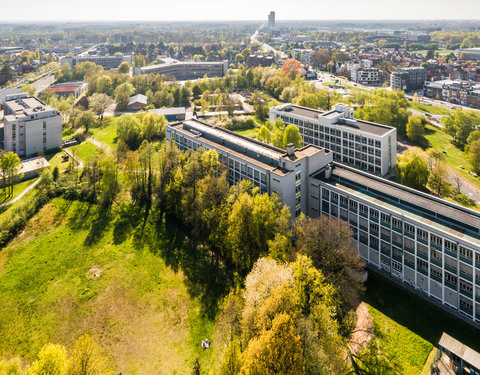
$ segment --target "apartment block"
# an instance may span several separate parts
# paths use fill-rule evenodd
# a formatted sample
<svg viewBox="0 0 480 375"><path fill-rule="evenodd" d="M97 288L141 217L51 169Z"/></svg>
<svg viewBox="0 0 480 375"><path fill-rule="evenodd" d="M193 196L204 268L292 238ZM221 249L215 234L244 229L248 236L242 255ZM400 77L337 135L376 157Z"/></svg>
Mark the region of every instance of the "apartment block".
<svg viewBox="0 0 480 375"><path fill-rule="evenodd" d="M460 315L473 324L480 325L480 213L469 209L352 168L334 163L333 169L329 167L308 179L309 188L308 215L314 217L326 215L348 222L354 233L354 237L361 255L370 266L407 287L413 289L422 296L435 302L449 311Z"/></svg>
<svg viewBox="0 0 480 375"><path fill-rule="evenodd" d="M291 124L297 126L303 139L304 145L313 145L322 147L334 151L334 160L338 161L375 174L385 176L396 165L396 150L397 134L395 128L365 121L354 118L354 111L345 104L337 104L329 111L321 111L289 104L285 104L270 108L270 121L274 122L276 118L281 118L286 125Z"/></svg>
<svg viewBox="0 0 480 375"><path fill-rule="evenodd" d="M213 149L219 154L219 159L228 171L228 180L232 185L243 179L252 181L253 185L258 187L262 193L274 194L278 196L282 203L290 207L292 215L296 217L302 212L307 213L307 202L309 194L308 181L309 176L324 168L333 161L333 152L314 145L308 145L295 150L293 144L287 145L287 151L265 144L222 128L218 127L196 120L189 120L180 123L169 124L166 129L166 139L176 143L180 150L196 150L202 147L208 150Z"/></svg>
<svg viewBox="0 0 480 375"><path fill-rule="evenodd" d="M57 109L45 104L35 97L30 97L25 93L7 96L4 106L4 148L7 152L12 151L16 153L21 157L27 157L51 149L61 147L62 141L62 117Z"/></svg>
<svg viewBox="0 0 480 375"><path fill-rule="evenodd" d="M411 67L407 68L401 68L391 73L391 88L399 90L408 91L419 89L423 87L424 83L427 79L427 73L425 68L421 67Z"/></svg>

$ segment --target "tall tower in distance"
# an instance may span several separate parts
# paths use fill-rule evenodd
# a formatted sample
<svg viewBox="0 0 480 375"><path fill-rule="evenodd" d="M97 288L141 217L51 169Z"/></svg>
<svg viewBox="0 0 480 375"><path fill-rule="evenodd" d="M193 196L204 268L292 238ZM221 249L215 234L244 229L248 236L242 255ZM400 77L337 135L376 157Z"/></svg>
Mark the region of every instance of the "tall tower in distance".
<svg viewBox="0 0 480 375"><path fill-rule="evenodd" d="M273 11L271 11L268 16L268 26L270 29L274 29L275 27L275 12Z"/></svg>

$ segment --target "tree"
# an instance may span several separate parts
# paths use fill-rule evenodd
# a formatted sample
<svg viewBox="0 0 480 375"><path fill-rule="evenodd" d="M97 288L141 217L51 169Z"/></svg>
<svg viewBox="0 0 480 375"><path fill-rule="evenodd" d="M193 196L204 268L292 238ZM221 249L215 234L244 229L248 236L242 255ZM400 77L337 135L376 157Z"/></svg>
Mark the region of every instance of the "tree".
<svg viewBox="0 0 480 375"><path fill-rule="evenodd" d="M415 92L413 96L413 100L411 100L415 103L418 103L419 99L419 96L417 92Z"/></svg>
<svg viewBox="0 0 480 375"><path fill-rule="evenodd" d="M55 78L60 82L66 82L71 80L73 74L69 63L66 63L62 65L62 66L55 74Z"/></svg>
<svg viewBox="0 0 480 375"><path fill-rule="evenodd" d="M21 370L22 366L21 361L17 356L17 358L13 358L8 360L0 360L0 375L22 375L23 372Z"/></svg>
<svg viewBox="0 0 480 375"><path fill-rule="evenodd" d="M196 358L193 364L192 369L192 375L200 375L201 373L201 368L200 363L198 358Z"/></svg>
<svg viewBox="0 0 480 375"><path fill-rule="evenodd" d="M67 370L66 375L113 375L113 372L108 364L108 359L103 354L100 348L87 333L78 338L75 344L75 347L68 361Z"/></svg>
<svg viewBox="0 0 480 375"><path fill-rule="evenodd" d="M289 314L278 314L273 320L272 329L262 331L259 337L251 340L248 345L242 357L242 365L240 374L245 375L300 375L305 373L303 357L303 351L299 335L296 332L293 320Z"/></svg>
<svg viewBox="0 0 480 375"><path fill-rule="evenodd" d="M303 144L303 140L299 132L299 130L297 126L293 125L288 125L285 129L283 136L283 149L284 147L285 149L288 144L293 143L296 149L297 148L301 148Z"/></svg>
<svg viewBox="0 0 480 375"><path fill-rule="evenodd" d="M469 161L472 166L473 171L476 173L480 173L480 139L477 139L470 143L469 147L468 158Z"/></svg>
<svg viewBox="0 0 480 375"><path fill-rule="evenodd" d="M220 366L219 375L238 375L240 371L241 365L241 354L239 344L236 340L232 340L227 347Z"/></svg>
<svg viewBox="0 0 480 375"><path fill-rule="evenodd" d="M406 132L407 136L412 142L417 143L421 142L425 133L425 130L423 124L423 116L419 115L413 115L408 118L408 121L406 127Z"/></svg>
<svg viewBox="0 0 480 375"><path fill-rule="evenodd" d="M476 128L480 123L480 115L478 112L470 110L464 110L456 109L454 112L447 115L442 118L442 122L444 126L446 132L453 137L456 142L461 146L465 145L470 134L476 130Z"/></svg>
<svg viewBox="0 0 480 375"><path fill-rule="evenodd" d="M271 140L272 138L272 143L274 146L279 148L283 148L283 142L284 134L284 130L279 128L277 128L274 130Z"/></svg>
<svg viewBox="0 0 480 375"><path fill-rule="evenodd" d="M120 190L120 187L118 179L118 167L116 161L111 157L107 157L102 160L101 165L102 171L100 183L100 189L101 193L100 198L100 202L101 206L106 208L110 208Z"/></svg>
<svg viewBox="0 0 480 375"><path fill-rule="evenodd" d="M81 111L75 121L75 125L78 127L82 127L82 125L85 129L86 134L87 133L90 127L95 123L96 119L95 115L91 110L87 110L85 111Z"/></svg>
<svg viewBox="0 0 480 375"><path fill-rule="evenodd" d="M271 133L268 127L264 125L260 128L260 129L257 134L257 139L262 142L266 143L270 143L271 139Z"/></svg>
<svg viewBox="0 0 480 375"><path fill-rule="evenodd" d="M286 59L281 68L281 72L285 74L290 78L293 79L300 73L302 64L298 60L294 59Z"/></svg>
<svg viewBox="0 0 480 375"><path fill-rule="evenodd" d="M131 96L135 91L134 87L131 83L125 82L118 86L115 90L115 101L116 99L118 109L122 110L126 110L129 101Z"/></svg>
<svg viewBox="0 0 480 375"><path fill-rule="evenodd" d="M396 171L397 179L403 184L416 189L424 190L428 181L429 171L429 167L425 158L424 152L419 147L412 147L399 156L397 162Z"/></svg>
<svg viewBox="0 0 480 375"><path fill-rule="evenodd" d="M104 113L108 108L114 104L114 100L107 95L106 94L94 93L89 99L89 106L100 118L100 122L104 121L103 120Z"/></svg>
<svg viewBox="0 0 480 375"><path fill-rule="evenodd" d="M124 74L128 73L130 70L130 66L128 62L122 62L118 67L118 72Z"/></svg>
<svg viewBox="0 0 480 375"><path fill-rule="evenodd" d="M315 267L320 270L330 284L337 286L340 293L342 301L347 304L348 308L355 306L363 289L360 279L363 274L365 265L354 245L351 231L348 224L338 219L321 216L320 218L314 219L305 219L299 223L298 236L299 252L306 255L311 258Z"/></svg>
<svg viewBox="0 0 480 375"><path fill-rule="evenodd" d="M41 350L38 355L38 359L31 364L33 365L26 367L25 375L64 375L65 373L67 361L66 350L62 345L46 344Z"/></svg>
<svg viewBox="0 0 480 375"><path fill-rule="evenodd" d="M13 193L13 187L15 179L22 177L18 175L21 164L20 159L16 153L12 152L8 152L6 153L0 154L0 174L2 182L2 186L4 193L7 197L11 196Z"/></svg>
<svg viewBox="0 0 480 375"><path fill-rule="evenodd" d="M140 122L139 118L135 116L131 115L123 115L118 118L117 124L117 132L119 141L125 142L131 150L136 150L140 145L142 140Z"/></svg>

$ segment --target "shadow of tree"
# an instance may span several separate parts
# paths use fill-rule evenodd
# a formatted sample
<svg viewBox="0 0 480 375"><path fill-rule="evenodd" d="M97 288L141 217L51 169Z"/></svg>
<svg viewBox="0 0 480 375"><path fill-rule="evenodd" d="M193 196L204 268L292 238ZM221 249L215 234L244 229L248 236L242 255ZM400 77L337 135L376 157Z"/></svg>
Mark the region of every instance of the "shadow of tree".
<svg viewBox="0 0 480 375"><path fill-rule="evenodd" d="M162 214L154 211L148 214L143 210L137 208L129 203L125 203L120 209L113 225L113 240L115 244L119 244L131 238L133 247L138 250L145 248L156 255L162 257L166 265L170 267L176 272L182 271L186 277L185 281L190 295L194 298L199 298L203 306L205 315L210 318L214 317L217 311L219 302L227 293L229 288L232 284L233 274L228 272L212 255L209 249L195 243L189 238L186 228L172 217L165 218Z"/></svg>
<svg viewBox="0 0 480 375"><path fill-rule="evenodd" d="M98 207L97 209L96 216L92 222L89 232L84 241L84 245L89 246L93 245L101 239L108 228L112 219L109 208L103 207Z"/></svg>

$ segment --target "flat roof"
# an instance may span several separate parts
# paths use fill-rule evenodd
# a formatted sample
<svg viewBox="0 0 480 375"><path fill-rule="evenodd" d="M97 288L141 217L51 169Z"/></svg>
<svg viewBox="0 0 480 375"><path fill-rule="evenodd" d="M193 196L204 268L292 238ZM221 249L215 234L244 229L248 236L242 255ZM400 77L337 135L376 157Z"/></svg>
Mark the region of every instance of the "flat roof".
<svg viewBox="0 0 480 375"><path fill-rule="evenodd" d="M473 366L477 369L480 369L480 353L477 352L444 332L441 337L439 342L439 346L443 347L452 353L463 359L464 361Z"/></svg>
<svg viewBox="0 0 480 375"><path fill-rule="evenodd" d="M170 108L151 109L148 111L159 115L179 115L187 113L185 107L168 107Z"/></svg>
<svg viewBox="0 0 480 375"><path fill-rule="evenodd" d="M50 166L49 162L43 157L39 156L40 157L35 157L30 159L26 159L21 162L21 163L22 169L21 167L20 173L24 174L29 172L34 171L45 168Z"/></svg>
<svg viewBox="0 0 480 375"><path fill-rule="evenodd" d="M475 211L413 189L398 184L376 176L345 166L335 163L331 178L326 182L379 204L399 212L399 214L408 216L456 236L466 238L480 246L480 212ZM355 184L348 184L349 180ZM471 228L466 229L465 224ZM458 227L463 223L463 228Z"/></svg>
<svg viewBox="0 0 480 375"><path fill-rule="evenodd" d="M294 151L292 156L287 155L286 151L275 147L238 134L231 131L196 120L188 120L179 123L167 125L170 127L187 134L214 146L214 147L229 153L265 169L271 170L278 174L283 175L289 173L289 171L285 171L279 168L281 158L292 160L297 160L311 156L320 151L330 152L330 151L320 147L312 145L308 145ZM224 144L203 136L209 134L220 140L224 140L239 147L249 151L259 156L261 155L272 162L268 163L241 152L233 149ZM184 125L190 128L185 129Z"/></svg>
<svg viewBox="0 0 480 375"><path fill-rule="evenodd" d="M281 108L274 108L279 111L311 119L316 120L320 117L330 118L334 118L341 114L341 112L333 110L327 111L317 110L309 108L292 105L291 109ZM338 123L332 124L345 129L355 129L371 134L382 136L390 132L396 128L385 125L366 121L358 119L354 119L358 128L344 124Z"/></svg>

